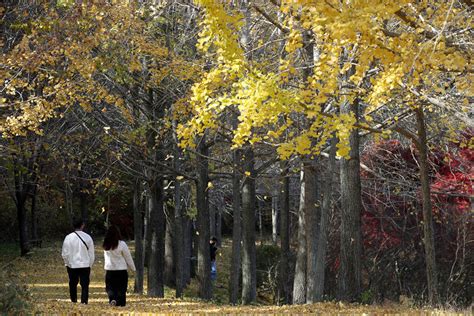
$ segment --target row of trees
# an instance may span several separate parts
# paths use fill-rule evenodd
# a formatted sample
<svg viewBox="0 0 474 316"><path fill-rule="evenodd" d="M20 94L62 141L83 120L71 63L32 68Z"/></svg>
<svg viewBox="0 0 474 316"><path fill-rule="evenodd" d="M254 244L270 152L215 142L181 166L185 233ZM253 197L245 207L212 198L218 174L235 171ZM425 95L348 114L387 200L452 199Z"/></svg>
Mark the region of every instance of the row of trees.
<svg viewBox="0 0 474 316"><path fill-rule="evenodd" d="M472 148L472 137L461 137L458 132L472 129L472 30L468 27L472 5L469 1L373 2L245 1L184 1L99 1L95 2L63 1L33 4L7 0L2 9L1 116L3 174L17 208L22 254L29 252L26 206L31 206L32 238L36 239L35 200L39 192L46 194L61 186L63 206L71 214L73 197L78 199L83 218L90 218L88 203L92 196L103 196L104 210L110 215L110 194L114 187L128 187L133 207L137 270L135 290L143 292L144 269L147 265L148 295L163 297L165 283L174 283L179 298L191 275L192 220L196 223L197 276L200 298L212 298L208 241L217 224L210 204L220 205L217 199L229 201L232 217L232 260L229 302L249 304L257 300L256 243L256 219L257 191L266 177L278 180L272 189L278 197L278 229L281 253L279 264L279 296L282 303L310 303L323 300L328 291L331 245L335 241L334 224L338 222L337 297L346 301L360 300L366 286L363 250L383 249L380 239L371 238L376 245L367 246L366 223L373 223L375 210L365 199L360 168L379 178L393 180L388 161L375 170L360 160L360 152L373 138L392 137L413 145L414 173L420 175L411 180L419 189L423 247L429 303L439 302L439 284L433 216L430 149L433 143L457 143L459 148ZM292 193L298 193L297 232L290 226ZM290 187L290 177L299 173L298 189ZM464 190L459 198L468 200L473 191ZM168 273L173 265L185 268ZM296 249L296 262L292 263L292 249ZM469 227L465 226L457 235L465 234Z"/></svg>

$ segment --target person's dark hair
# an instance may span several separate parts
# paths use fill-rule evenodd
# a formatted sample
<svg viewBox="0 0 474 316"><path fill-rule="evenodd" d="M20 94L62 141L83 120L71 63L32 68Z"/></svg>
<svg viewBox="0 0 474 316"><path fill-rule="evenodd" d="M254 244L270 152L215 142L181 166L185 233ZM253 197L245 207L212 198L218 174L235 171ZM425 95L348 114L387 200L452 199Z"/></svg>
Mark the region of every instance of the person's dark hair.
<svg viewBox="0 0 474 316"><path fill-rule="evenodd" d="M104 239L103 246L104 250L112 250L117 248L119 243L119 240L121 240L121 235L119 230L118 227L114 226L110 226L106 234Z"/></svg>
<svg viewBox="0 0 474 316"><path fill-rule="evenodd" d="M83 224L84 226L84 220L82 218L78 218L73 220L73 228L76 229L80 229Z"/></svg>
<svg viewBox="0 0 474 316"><path fill-rule="evenodd" d="M218 239L217 238L213 236L212 238L211 236L211 241L213 241L215 243L219 242L218 241Z"/></svg>

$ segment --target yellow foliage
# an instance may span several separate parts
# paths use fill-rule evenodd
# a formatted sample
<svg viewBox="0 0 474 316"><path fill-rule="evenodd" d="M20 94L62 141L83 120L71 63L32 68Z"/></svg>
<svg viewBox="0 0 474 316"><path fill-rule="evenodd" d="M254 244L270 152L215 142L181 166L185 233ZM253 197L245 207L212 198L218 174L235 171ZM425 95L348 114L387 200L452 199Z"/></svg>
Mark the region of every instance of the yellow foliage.
<svg viewBox="0 0 474 316"><path fill-rule="evenodd" d="M307 155L317 153L326 146L328 140L335 131L339 139L337 155L347 157L350 151L348 137L356 121L354 117L335 113L330 115L320 113L330 103L353 102L357 99L368 105L365 109L368 114L390 102L397 106L413 106L411 90L419 88L421 84L437 93L444 94L444 88L431 84L441 71L455 71L458 75L457 86L467 97L472 91L472 77L464 72L469 64L470 57L449 43L448 37L430 35L435 30L443 29L448 18L453 23L466 23L456 15L463 12L437 1L424 1L417 3L408 0L396 1L381 0L367 1L345 1L281 0L280 13L283 18L282 24L287 30L285 45L286 55L281 57L277 69L269 70L266 63L246 60L237 38L239 29L243 22L242 17L219 1L197 1L205 11L201 24L199 46L209 59L214 61L214 65L194 87L191 102L193 116L187 123L182 125L179 133L183 146L192 146L195 135L218 128L216 121L230 109L238 113L238 125L233 131L233 148L237 148L248 142L255 143L263 139L276 145L278 154L284 159L294 154ZM301 79L296 76L297 62L296 54L303 46L303 31L310 36L316 53L309 76ZM287 131L294 127L286 119L297 114L308 122L301 132ZM366 117L366 126L373 124L373 115Z"/></svg>

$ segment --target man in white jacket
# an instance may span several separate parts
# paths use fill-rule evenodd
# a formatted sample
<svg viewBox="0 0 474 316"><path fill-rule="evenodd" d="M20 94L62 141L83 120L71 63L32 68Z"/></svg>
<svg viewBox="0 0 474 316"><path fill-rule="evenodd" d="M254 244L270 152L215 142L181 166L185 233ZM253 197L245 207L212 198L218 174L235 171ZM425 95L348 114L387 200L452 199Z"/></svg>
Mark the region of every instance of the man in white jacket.
<svg viewBox="0 0 474 316"><path fill-rule="evenodd" d="M80 281L81 289L81 304L88 304L88 300L90 277L90 271L95 259L94 246L91 236L84 232L83 231L85 225L83 220L78 220L73 223L75 231L67 235L63 243L62 251L62 255L69 277L69 288L71 301L75 303L77 302L77 285Z"/></svg>

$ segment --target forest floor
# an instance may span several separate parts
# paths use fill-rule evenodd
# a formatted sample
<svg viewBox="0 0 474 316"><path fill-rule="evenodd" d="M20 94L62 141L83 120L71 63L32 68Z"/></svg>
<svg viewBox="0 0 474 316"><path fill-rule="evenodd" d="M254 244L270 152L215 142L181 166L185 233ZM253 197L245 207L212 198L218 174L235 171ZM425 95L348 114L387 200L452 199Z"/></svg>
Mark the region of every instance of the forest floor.
<svg viewBox="0 0 474 316"><path fill-rule="evenodd" d="M420 314L424 315L469 314L465 312L452 312L428 309L417 309L397 304L389 304L381 306L371 305L344 304L336 302L330 302L307 305L289 306L275 306L262 303L250 306L232 306L227 304L227 282L230 263L228 245L224 244L218 262L218 278L215 285L214 300L210 302L204 302L195 298L196 292L196 285L193 281L186 291L184 299L177 299L173 297L174 291L167 288L165 298L159 299L136 294L127 294L127 307L109 307L104 287L103 253L96 244L96 262L92 268L89 301L89 305L75 304L70 302L68 294L68 280L66 270L62 263L60 242L48 243L41 248L37 248L27 257L18 257L15 247L0 245L0 267L11 269L27 286L31 295L31 309L33 313L50 314L138 314L143 313L164 314L187 313L239 314L299 314L303 313L320 314L382 315L392 314L405 315ZM129 293L133 292L134 277L132 272L129 277Z"/></svg>

